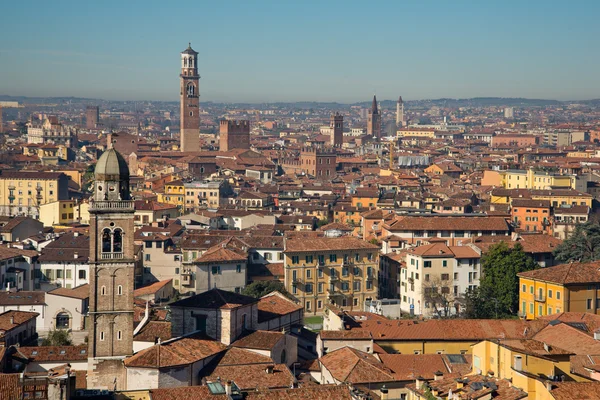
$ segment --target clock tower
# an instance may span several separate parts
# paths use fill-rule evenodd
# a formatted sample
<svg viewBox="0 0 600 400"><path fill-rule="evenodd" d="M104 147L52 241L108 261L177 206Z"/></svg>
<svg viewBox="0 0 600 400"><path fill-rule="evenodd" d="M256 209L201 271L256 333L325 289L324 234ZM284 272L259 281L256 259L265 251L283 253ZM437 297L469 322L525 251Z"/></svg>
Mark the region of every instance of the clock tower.
<svg viewBox="0 0 600 400"><path fill-rule="evenodd" d="M88 388L115 390L126 390L126 376L123 360L133 354L134 296L134 202L131 198L129 184L129 169L124 157L111 147L98 160L95 171L94 193L90 201L90 247L89 262L90 278L88 350L88 367L87 382Z"/></svg>
<svg viewBox="0 0 600 400"><path fill-rule="evenodd" d="M182 152L199 151L200 149L199 131L200 127L199 102L199 77L197 65L198 53L192 49L190 44L187 49L181 53L180 95L180 147Z"/></svg>

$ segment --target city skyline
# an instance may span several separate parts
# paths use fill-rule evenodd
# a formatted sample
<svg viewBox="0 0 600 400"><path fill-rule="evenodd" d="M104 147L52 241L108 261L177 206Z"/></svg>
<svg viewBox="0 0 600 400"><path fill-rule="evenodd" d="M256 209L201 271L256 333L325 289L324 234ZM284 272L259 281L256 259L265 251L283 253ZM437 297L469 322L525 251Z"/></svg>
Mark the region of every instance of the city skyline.
<svg viewBox="0 0 600 400"><path fill-rule="evenodd" d="M39 97L77 97L110 99L176 101L179 95L177 89L179 54L189 42L198 53L201 102L256 103L308 101L350 103L367 101L374 93L381 99L395 99L400 93L405 100L486 97L515 97L566 100L585 100L599 97L600 87L593 68L600 60L600 56L590 51L599 29L593 23L594 10L600 7L594 2L582 2L572 5L548 2L509 2L499 6L469 2L450 5L442 2L382 4L375 10L353 2L285 4L262 2L258 4L236 4L232 7L184 2L167 6L156 4L141 10L140 3L127 3L113 11L104 5L87 5L85 10L77 3L65 2L58 5L39 5L33 13L18 3L8 6L6 30L20 33L0 38L0 76L11 78L0 81L0 95Z"/></svg>

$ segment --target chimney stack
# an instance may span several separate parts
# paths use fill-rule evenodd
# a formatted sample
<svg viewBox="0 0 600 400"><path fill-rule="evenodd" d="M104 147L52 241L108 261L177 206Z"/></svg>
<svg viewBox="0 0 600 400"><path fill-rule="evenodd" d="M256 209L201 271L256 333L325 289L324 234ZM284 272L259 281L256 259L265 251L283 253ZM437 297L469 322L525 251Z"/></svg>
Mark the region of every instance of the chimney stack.
<svg viewBox="0 0 600 400"><path fill-rule="evenodd" d="M231 396L232 394L232 387L230 379L225 382L224 388L225 386L225 393L227 396Z"/></svg>
<svg viewBox="0 0 600 400"><path fill-rule="evenodd" d="M443 377L443 373L439 370L434 373L434 381L438 381L442 379Z"/></svg>
<svg viewBox="0 0 600 400"><path fill-rule="evenodd" d="M381 400L387 400L389 399L388 390L385 385L383 385L380 390L381 396L380 395Z"/></svg>
<svg viewBox="0 0 600 400"><path fill-rule="evenodd" d="M13 325L14 323L14 316L11 315L10 320L10 324Z"/></svg>

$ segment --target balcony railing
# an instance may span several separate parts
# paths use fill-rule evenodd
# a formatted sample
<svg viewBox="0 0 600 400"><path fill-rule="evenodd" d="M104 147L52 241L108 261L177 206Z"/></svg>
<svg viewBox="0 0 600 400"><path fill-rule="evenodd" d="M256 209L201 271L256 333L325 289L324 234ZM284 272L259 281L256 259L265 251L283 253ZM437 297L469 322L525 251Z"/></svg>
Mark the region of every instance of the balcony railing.
<svg viewBox="0 0 600 400"><path fill-rule="evenodd" d="M121 253L101 253L101 260L106 260L123 259L124 257L124 253L120 252Z"/></svg>
<svg viewBox="0 0 600 400"><path fill-rule="evenodd" d="M331 275L329 279L331 280L329 281L335 281L339 280L339 276L337 275Z"/></svg>
<svg viewBox="0 0 600 400"><path fill-rule="evenodd" d="M135 204L133 200L120 200L116 201L90 201L90 210L93 211L134 211L134 204Z"/></svg>
<svg viewBox="0 0 600 400"><path fill-rule="evenodd" d="M294 284L301 285L303 284L303 280L300 278L296 277L292 279L292 283Z"/></svg>
<svg viewBox="0 0 600 400"><path fill-rule="evenodd" d="M545 300L545 295L536 294L535 299L536 302L545 302L546 298Z"/></svg>

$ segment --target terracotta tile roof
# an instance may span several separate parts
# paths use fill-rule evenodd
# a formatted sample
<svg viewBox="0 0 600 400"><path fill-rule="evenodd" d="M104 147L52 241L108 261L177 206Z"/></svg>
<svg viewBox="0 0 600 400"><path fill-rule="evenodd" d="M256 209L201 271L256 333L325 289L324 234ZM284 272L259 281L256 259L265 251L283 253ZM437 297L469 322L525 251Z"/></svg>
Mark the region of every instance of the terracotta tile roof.
<svg viewBox="0 0 600 400"><path fill-rule="evenodd" d="M48 292L48 294L72 298L81 299L81 300L89 298L89 284L84 284L70 289L61 287Z"/></svg>
<svg viewBox="0 0 600 400"><path fill-rule="evenodd" d="M55 240L47 245L44 249L87 249L89 252L90 244L90 237L87 235L71 233L65 233Z"/></svg>
<svg viewBox="0 0 600 400"><path fill-rule="evenodd" d="M448 246L444 243L433 243L435 244L424 245L409 249L409 253L412 254L424 257L453 257L458 259L465 258L479 258L481 257L479 253L470 247L466 246Z"/></svg>
<svg viewBox="0 0 600 400"><path fill-rule="evenodd" d="M324 340L344 340L371 339L373 338L370 332L366 330L355 329L351 330L321 330L318 335Z"/></svg>
<svg viewBox="0 0 600 400"><path fill-rule="evenodd" d="M172 281L172 279L166 279L168 280L159 281L143 287L134 290L134 297L138 297L147 295L154 294L160 290Z"/></svg>
<svg viewBox="0 0 600 400"><path fill-rule="evenodd" d="M218 289L212 289L203 293L186 298L170 304L171 307L193 307L209 309L221 308L222 309L231 309L250 304L256 303L258 300L252 297L239 294Z"/></svg>
<svg viewBox="0 0 600 400"><path fill-rule="evenodd" d="M482 320L454 319L452 320L437 320L417 321L397 320L381 321L371 320L363 321L357 320L357 329L369 330L372 334L375 341L396 340L433 340L474 341L488 339L513 339L530 338L536 332L548 325L548 321L538 320L531 321L515 320Z"/></svg>
<svg viewBox="0 0 600 400"><path fill-rule="evenodd" d="M505 242L510 248L514 247L518 242L523 248L524 252L533 254L540 253L546 253L553 252L556 247L563 241L550 235L540 234L522 234L517 237L517 240L513 240L510 236L479 236L471 238L469 242L481 249L483 253L487 252L491 246L496 245L501 242Z"/></svg>
<svg viewBox="0 0 600 400"><path fill-rule="evenodd" d="M519 273L518 276L525 278L555 283L563 285L574 284L578 284L595 283L600 282L600 261L595 262L583 263L577 262L565 264Z"/></svg>
<svg viewBox="0 0 600 400"><path fill-rule="evenodd" d="M550 346L562 349L571 354L580 355L586 355L590 354L595 355L600 354L600 342L587 333L565 323L560 323L555 325L551 324L535 334L533 338L538 341L545 343Z"/></svg>
<svg viewBox="0 0 600 400"><path fill-rule="evenodd" d="M513 208L517 207L536 208L550 208L550 204L551 205L549 200L543 200L523 199L512 199L511 203Z"/></svg>
<svg viewBox="0 0 600 400"><path fill-rule="evenodd" d="M7 400L22 400L23 393L22 392L22 387L20 381L20 374L17 373L13 374L0 374L0 398Z"/></svg>
<svg viewBox="0 0 600 400"><path fill-rule="evenodd" d="M251 390L269 388L290 388L295 381L294 376L285 364L265 365L267 364L249 364L245 365L217 366L212 373L207 379L215 381L219 377L222 381L231 380L242 390ZM272 372L267 372L267 368L272 368Z"/></svg>
<svg viewBox="0 0 600 400"><path fill-rule="evenodd" d="M329 251L344 250L379 250L379 247L368 242L352 237L345 237L343 238L312 238L292 239L288 239L285 244L286 245L285 252Z"/></svg>
<svg viewBox="0 0 600 400"><path fill-rule="evenodd" d="M195 262L202 263L229 262L241 261L239 262L247 261L247 255L243 255L227 248L226 248L219 244L209 249L196 259Z"/></svg>
<svg viewBox="0 0 600 400"><path fill-rule="evenodd" d="M2 291L0 294L0 306L21 305L40 305L45 304L45 292L37 291L28 291L12 292Z"/></svg>
<svg viewBox="0 0 600 400"><path fill-rule="evenodd" d="M246 348L264 350L272 350L277 344L281 340L285 337L285 333L274 331L256 331L236 341L232 345L233 347Z"/></svg>
<svg viewBox="0 0 600 400"><path fill-rule="evenodd" d="M335 230L339 230L345 232L350 232L354 231L354 228L346 224L341 223L337 222L335 222L328 224L324 225L319 228L320 231Z"/></svg>
<svg viewBox="0 0 600 400"><path fill-rule="evenodd" d="M574 373L587 378L591 379L592 372L600 372L600 355L575 355L570 357L570 370Z"/></svg>
<svg viewBox="0 0 600 400"><path fill-rule="evenodd" d="M396 381L392 371L386 367L374 356L349 347L345 347L331 352L320 358L321 365L328 370L337 381L344 382L349 382L355 384L359 383L378 382L387 382Z"/></svg>
<svg viewBox="0 0 600 400"><path fill-rule="evenodd" d="M596 400L600 400L600 382L595 381L593 382L552 382L552 386L553 388L550 393L554 400L570 400L575 399Z"/></svg>
<svg viewBox="0 0 600 400"><path fill-rule="evenodd" d="M259 299L258 304L258 321L259 323L283 316L297 311L303 310L302 306L297 304L278 292L272 292Z"/></svg>
<svg viewBox="0 0 600 400"><path fill-rule="evenodd" d="M150 392L152 400L192 400L190 399L199 400L225 400L229 399L229 396L225 394L212 394L207 386L189 386L187 387L177 387L158 389L151 389Z"/></svg>
<svg viewBox="0 0 600 400"><path fill-rule="evenodd" d="M582 328L581 327L585 326L585 330L588 334L592 335L596 330L600 329L600 315L592 313L576 312L564 312L545 316L538 317L539 320L554 321L558 321L563 322L569 325Z"/></svg>
<svg viewBox="0 0 600 400"><path fill-rule="evenodd" d="M253 364L273 364L274 362L272 358L268 356L261 354L257 353L253 351L235 347L230 347L224 352L222 357L217 364L220 366L240 365Z"/></svg>
<svg viewBox="0 0 600 400"><path fill-rule="evenodd" d="M39 314L35 312L19 311L11 310L0 314L0 331L9 331L31 320L36 318ZM11 324L11 319L13 320Z"/></svg>
<svg viewBox="0 0 600 400"><path fill-rule="evenodd" d="M384 365L391 370L396 380L404 381L413 380L420 376L428 380L433 379L435 372L439 371L446 375L450 373L442 356L438 354L381 354L379 357Z"/></svg>
<svg viewBox="0 0 600 400"><path fill-rule="evenodd" d="M155 342L158 337L162 341L166 341L172 338L171 333L171 321L149 321L134 337L134 341Z"/></svg>
<svg viewBox="0 0 600 400"><path fill-rule="evenodd" d="M453 399L458 399L465 400L470 399L489 398L499 400L517 400L527 398L528 394L520 389L513 386L509 381L485 377L481 375L470 375L463 379L464 385L462 389L457 388L456 378L453 377L443 378L441 380L428 382L429 387L434 388L438 390L438 397L447 399L449 390L452 390ZM424 392L424 388L416 389L415 382L406 386L411 392L418 393L423 396Z"/></svg>
<svg viewBox="0 0 600 400"><path fill-rule="evenodd" d="M221 343L208 338L197 335L177 339L152 346L137 353L125 360L125 367L158 368L172 367L190 364L217 354L225 350L226 346Z"/></svg>
<svg viewBox="0 0 600 400"><path fill-rule="evenodd" d="M47 346L25 347L23 346L19 347L19 353L27 358L28 360L38 362L56 362L65 363L79 361L83 361L88 359L88 353L87 355L88 345L78 345L76 346Z"/></svg>
<svg viewBox="0 0 600 400"><path fill-rule="evenodd" d="M527 354L541 357L545 357L557 355L572 355L573 353L558 347L548 345L548 344L538 340L530 339L515 339L511 340L499 340L500 345L513 350Z"/></svg>
<svg viewBox="0 0 600 400"><path fill-rule="evenodd" d="M391 232L420 230L425 231L435 230L454 231L460 230L467 231L485 231L508 232L509 228L505 218L493 216L471 216L467 217L457 216L399 216L393 221L384 226Z"/></svg>

